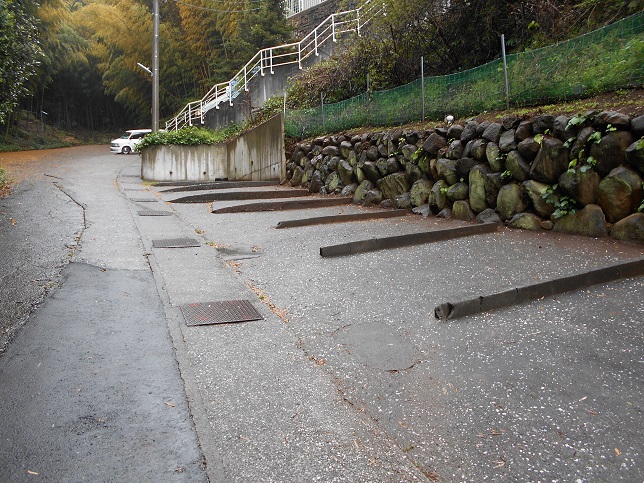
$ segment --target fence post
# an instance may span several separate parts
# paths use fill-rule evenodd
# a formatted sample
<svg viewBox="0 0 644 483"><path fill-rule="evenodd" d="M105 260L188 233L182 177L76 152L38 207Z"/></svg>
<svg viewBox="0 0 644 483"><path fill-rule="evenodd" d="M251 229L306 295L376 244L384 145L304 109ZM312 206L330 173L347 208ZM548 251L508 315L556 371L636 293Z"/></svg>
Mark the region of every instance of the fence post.
<svg viewBox="0 0 644 483"><path fill-rule="evenodd" d="M422 122L426 121L425 120L425 93L424 72L424 56L421 56L421 85L422 107Z"/></svg>
<svg viewBox="0 0 644 483"><path fill-rule="evenodd" d="M505 89L506 103L506 110L509 110L509 87L507 67L507 63L505 45L505 41L504 34L501 35L502 53L503 60L504 80Z"/></svg>
<svg viewBox="0 0 644 483"><path fill-rule="evenodd" d="M322 122L323 132L326 132L325 124L324 107L324 101L323 94L321 91L321 106Z"/></svg>

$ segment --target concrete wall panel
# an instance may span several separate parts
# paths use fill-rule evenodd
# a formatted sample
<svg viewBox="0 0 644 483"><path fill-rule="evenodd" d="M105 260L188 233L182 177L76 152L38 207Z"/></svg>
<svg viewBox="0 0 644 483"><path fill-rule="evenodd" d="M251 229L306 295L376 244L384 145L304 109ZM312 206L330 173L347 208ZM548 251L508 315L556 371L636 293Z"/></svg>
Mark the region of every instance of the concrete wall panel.
<svg viewBox="0 0 644 483"><path fill-rule="evenodd" d="M247 180L260 181L285 179L285 160L283 115L279 115L227 143L212 145L188 146L156 146L143 149L141 174L143 179L154 181L212 181L216 179Z"/></svg>

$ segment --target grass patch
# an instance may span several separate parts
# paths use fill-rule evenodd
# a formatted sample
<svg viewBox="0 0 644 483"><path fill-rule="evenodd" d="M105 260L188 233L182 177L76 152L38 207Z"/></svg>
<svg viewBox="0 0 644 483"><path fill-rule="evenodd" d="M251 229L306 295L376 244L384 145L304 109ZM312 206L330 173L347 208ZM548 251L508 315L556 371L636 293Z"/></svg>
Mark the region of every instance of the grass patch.
<svg viewBox="0 0 644 483"><path fill-rule="evenodd" d="M140 143L136 144L135 151L140 152L146 147L162 145L210 145L225 142L239 135L242 131L240 127L232 123L228 127L214 131L206 128L191 127L187 127L174 131L159 131L155 133L151 133L144 136Z"/></svg>

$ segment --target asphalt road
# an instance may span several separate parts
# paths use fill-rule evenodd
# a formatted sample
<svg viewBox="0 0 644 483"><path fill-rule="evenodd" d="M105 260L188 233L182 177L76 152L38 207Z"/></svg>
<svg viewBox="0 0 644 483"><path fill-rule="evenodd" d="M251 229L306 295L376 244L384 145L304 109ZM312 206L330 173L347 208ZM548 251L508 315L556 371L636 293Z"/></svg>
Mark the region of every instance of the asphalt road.
<svg viewBox="0 0 644 483"><path fill-rule="evenodd" d="M410 217L275 230L281 220L364 211L356 206L280 212L212 214L210 205L168 203L181 195L145 185L137 179L138 157L112 156L102 147L32 153L29 164L3 155L0 162L21 181L13 195L2 201L1 256L8 261L0 290L4 326L17 326L43 297L0 359L0 480L21 481L40 476L49 481L408 481L621 481L644 482L642 399L644 384L644 277L627 279L474 316L441 323L432 318L435 305L643 257L643 247L603 240L510 230L418 246L326 259L319 256L319 247L363 239L460 226L458 222ZM182 311L189 304L248 299L263 318L253 323L187 326ZM189 248L158 248L153 241L184 237L197 241ZM145 210L163 211L166 216L146 216ZM214 202L216 208L239 202Z"/></svg>
<svg viewBox="0 0 644 483"><path fill-rule="evenodd" d="M3 154L0 162L17 183L12 195L1 201L0 254L3 261L0 291L2 325L5 342L12 339L0 360L0 481L207 481L202 456L195 433L161 303L127 204L115 185L116 175L137 159L110 156L102 146L37 152Z"/></svg>

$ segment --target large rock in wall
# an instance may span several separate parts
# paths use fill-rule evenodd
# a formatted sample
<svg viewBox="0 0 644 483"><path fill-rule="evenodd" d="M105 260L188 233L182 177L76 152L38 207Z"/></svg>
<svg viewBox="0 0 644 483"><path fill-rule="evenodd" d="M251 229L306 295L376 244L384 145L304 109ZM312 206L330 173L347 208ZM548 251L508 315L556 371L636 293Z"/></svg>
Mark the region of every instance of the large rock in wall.
<svg viewBox="0 0 644 483"><path fill-rule="evenodd" d="M352 135L336 134L296 144L287 164L287 177L293 186L305 186L312 192L340 194L346 186L356 187L354 198L355 203L414 208L422 206L425 212L467 220L486 213L485 220L495 213L509 226L530 230L549 229L594 237L610 235L617 239L642 243L644 208L644 116L634 117L611 111L585 113L576 117L575 122L565 116L540 115L528 120L510 116L498 122L480 122L475 121L427 130L400 130Z"/></svg>

